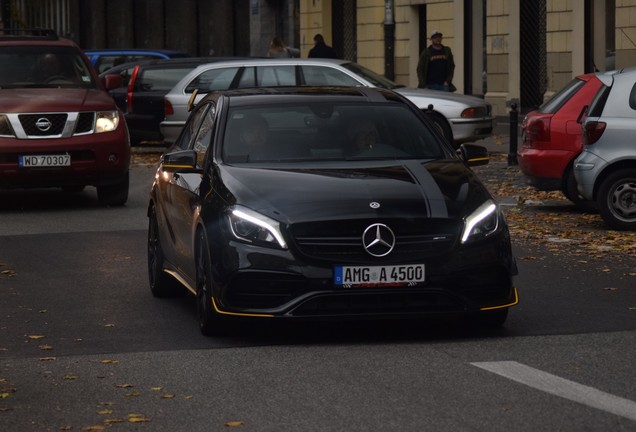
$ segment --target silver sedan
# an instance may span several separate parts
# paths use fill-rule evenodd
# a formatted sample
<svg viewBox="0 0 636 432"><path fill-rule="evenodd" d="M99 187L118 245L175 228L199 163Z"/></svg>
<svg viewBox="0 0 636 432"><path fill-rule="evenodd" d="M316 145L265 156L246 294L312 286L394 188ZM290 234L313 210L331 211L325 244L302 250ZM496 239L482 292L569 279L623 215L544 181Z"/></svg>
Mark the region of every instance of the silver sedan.
<svg viewBox="0 0 636 432"><path fill-rule="evenodd" d="M207 92L237 88L269 87L307 85L377 87L391 89L405 96L421 109L428 112L446 139L457 147L460 143L476 141L492 134L493 120L491 105L478 97L426 89L403 87L356 63L343 60L317 59L285 59L255 58L212 63L199 66L184 77L165 97L165 118L161 125L161 132L167 143L173 143L181 131L188 117L187 107L195 88L199 93L192 102L198 102Z"/></svg>

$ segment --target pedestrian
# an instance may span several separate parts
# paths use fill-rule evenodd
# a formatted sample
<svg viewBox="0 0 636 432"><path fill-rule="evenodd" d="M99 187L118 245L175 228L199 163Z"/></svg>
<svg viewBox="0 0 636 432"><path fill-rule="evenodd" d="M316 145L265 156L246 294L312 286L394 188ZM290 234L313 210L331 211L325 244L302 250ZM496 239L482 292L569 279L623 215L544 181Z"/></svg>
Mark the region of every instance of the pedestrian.
<svg viewBox="0 0 636 432"><path fill-rule="evenodd" d="M455 65L452 52L450 48L441 44L443 35L439 30L433 30L430 36L431 44L421 54L417 67L418 82L418 87L444 91L449 91L453 92L457 89L452 83L454 73Z"/></svg>
<svg viewBox="0 0 636 432"><path fill-rule="evenodd" d="M330 46L325 43L324 37L320 34L316 34L313 39L314 41L314 47L309 50L308 57L311 58L331 58L335 59L338 58L336 53L334 49Z"/></svg>
<svg viewBox="0 0 636 432"><path fill-rule="evenodd" d="M282 39L277 36L272 39L267 55L269 57L295 58L300 57L300 50L296 48L293 48L286 46Z"/></svg>

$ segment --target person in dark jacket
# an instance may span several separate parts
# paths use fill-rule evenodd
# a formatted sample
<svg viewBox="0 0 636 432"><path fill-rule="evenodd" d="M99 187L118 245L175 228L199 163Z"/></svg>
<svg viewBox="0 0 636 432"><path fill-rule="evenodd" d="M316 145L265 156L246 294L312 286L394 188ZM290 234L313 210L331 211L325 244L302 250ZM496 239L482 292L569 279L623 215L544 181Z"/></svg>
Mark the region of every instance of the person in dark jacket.
<svg viewBox="0 0 636 432"><path fill-rule="evenodd" d="M314 47L309 50L308 57L311 58L338 58L334 49L330 46L326 44L322 35L320 34L316 34L313 39L314 41Z"/></svg>
<svg viewBox="0 0 636 432"><path fill-rule="evenodd" d="M455 66L452 52L449 47L442 45L442 33L436 30L431 33L431 44L421 54L417 67L418 82L418 87L444 91L455 91L456 89L452 82Z"/></svg>

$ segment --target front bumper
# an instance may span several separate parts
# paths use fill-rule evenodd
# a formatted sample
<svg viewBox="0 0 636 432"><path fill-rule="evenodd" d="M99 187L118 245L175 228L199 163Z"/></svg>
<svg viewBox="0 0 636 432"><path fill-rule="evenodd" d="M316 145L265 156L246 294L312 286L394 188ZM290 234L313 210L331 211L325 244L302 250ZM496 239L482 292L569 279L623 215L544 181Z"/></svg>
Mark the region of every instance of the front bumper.
<svg viewBox="0 0 636 432"><path fill-rule="evenodd" d="M0 188L9 188L56 187L60 186L91 185L97 186L113 184L123 181L130 167L130 146L126 127L120 127L112 132L71 137L67 138L21 140L13 138L0 137ZM19 166L19 155L41 155L43 154L69 154L71 158L71 165L63 167L35 167L28 168Z"/></svg>
<svg viewBox="0 0 636 432"><path fill-rule="evenodd" d="M517 273L516 263L510 251L509 242L506 235L502 235L497 239L490 239L478 247L464 247L462 251L415 261L426 265L426 283L413 286L379 287L348 287L336 286L333 281L334 266L344 263L303 263L294 257L290 251L274 250L264 252L262 248L230 241L225 251L217 251L217 256L212 259L215 264L215 305L219 313L232 315L322 319L331 318L421 317L435 315L447 315L468 314L484 310L509 307L517 303L517 295L512 282L512 276Z"/></svg>

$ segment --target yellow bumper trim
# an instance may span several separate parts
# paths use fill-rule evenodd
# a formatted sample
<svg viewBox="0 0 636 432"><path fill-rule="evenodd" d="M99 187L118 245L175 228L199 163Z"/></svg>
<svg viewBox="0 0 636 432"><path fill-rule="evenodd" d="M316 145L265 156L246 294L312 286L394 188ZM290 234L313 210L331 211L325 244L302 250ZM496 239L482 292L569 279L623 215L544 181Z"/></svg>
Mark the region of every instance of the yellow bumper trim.
<svg viewBox="0 0 636 432"><path fill-rule="evenodd" d="M505 308L517 305L519 302L519 298L518 293L516 287L514 287L513 290L514 294L514 298L512 302L507 304L496 306L480 308L481 311L491 310Z"/></svg>

